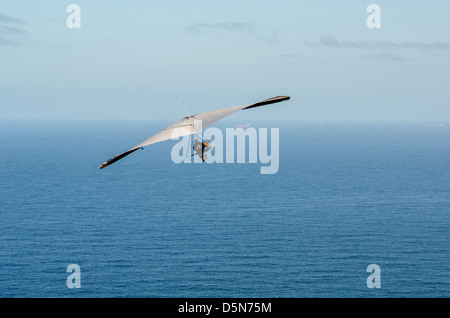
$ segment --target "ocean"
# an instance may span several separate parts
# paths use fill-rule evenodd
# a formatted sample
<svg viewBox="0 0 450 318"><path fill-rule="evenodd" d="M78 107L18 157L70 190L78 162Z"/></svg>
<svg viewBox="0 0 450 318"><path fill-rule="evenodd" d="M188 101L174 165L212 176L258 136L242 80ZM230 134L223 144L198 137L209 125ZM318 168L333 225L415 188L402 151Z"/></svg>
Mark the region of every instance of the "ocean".
<svg viewBox="0 0 450 318"><path fill-rule="evenodd" d="M0 130L0 297L149 297L153 298L178 297L276 297L291 298L450 297L450 123L441 127L419 122L254 122L257 127L280 128L279 171L271 175L260 174L261 164L176 164L171 161L170 152L175 140L149 146L102 170L97 167L107 159L134 146L162 128L158 123L140 121L1 121ZM367 267L373 263L379 266L380 288L369 288ZM80 269L80 288L68 288L69 264L77 264Z"/></svg>

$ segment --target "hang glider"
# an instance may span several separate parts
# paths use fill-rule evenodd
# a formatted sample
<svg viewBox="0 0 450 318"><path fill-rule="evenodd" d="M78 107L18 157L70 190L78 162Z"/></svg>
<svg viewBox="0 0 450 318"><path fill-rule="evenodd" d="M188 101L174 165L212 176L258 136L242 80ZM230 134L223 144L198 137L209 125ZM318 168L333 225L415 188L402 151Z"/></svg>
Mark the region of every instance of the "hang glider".
<svg viewBox="0 0 450 318"><path fill-rule="evenodd" d="M112 164L134 152L146 146L159 142L175 138L199 133L194 126L194 121L202 120L202 128L205 128L222 119L238 111L254 108L289 100L290 96L277 96L260 102L248 105L238 106L227 108L201 113L194 115L185 117L154 135L136 146L127 151L113 157L104 162L98 169L102 169Z"/></svg>

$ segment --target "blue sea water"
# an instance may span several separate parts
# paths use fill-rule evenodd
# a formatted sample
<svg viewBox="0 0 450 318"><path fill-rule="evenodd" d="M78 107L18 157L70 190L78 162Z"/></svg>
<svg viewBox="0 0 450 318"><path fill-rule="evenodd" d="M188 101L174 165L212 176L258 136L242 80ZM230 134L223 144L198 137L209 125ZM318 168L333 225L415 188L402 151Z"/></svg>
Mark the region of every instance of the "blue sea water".
<svg viewBox="0 0 450 318"><path fill-rule="evenodd" d="M152 122L3 121L0 126L0 297L372 297L450 297L449 233L450 227L450 124L443 127L424 127L426 123L362 122L325 122L322 126L306 122L255 123L259 127L280 128L280 166L277 175L260 175L260 164L174 164L169 156L174 141L152 145L102 170L97 167L107 159L137 144L161 128ZM69 289L66 284L68 264L79 264L81 271L81 289ZM381 267L381 288L367 288L367 269L371 263Z"/></svg>

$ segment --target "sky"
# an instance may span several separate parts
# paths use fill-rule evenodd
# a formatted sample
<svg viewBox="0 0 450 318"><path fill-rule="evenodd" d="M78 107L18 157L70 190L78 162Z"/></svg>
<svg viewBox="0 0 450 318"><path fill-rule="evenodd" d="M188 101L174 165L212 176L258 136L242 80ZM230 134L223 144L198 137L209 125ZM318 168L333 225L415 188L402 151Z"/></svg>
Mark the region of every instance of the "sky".
<svg viewBox="0 0 450 318"><path fill-rule="evenodd" d="M249 116L254 119L293 120L372 120L444 122L450 120L450 2L446 0L424 1L409 0L383 1L342 0L316 1L285 0L211 1L115 1L93 0L50 1L0 0L0 120L34 119L139 120L165 119L184 110L183 104L193 113L252 103L278 95L291 95L291 101L254 110ZM69 4L79 4L81 28L68 28L66 22L70 14L65 10ZM381 28L368 28L366 21L370 14L366 8L371 4L379 4Z"/></svg>

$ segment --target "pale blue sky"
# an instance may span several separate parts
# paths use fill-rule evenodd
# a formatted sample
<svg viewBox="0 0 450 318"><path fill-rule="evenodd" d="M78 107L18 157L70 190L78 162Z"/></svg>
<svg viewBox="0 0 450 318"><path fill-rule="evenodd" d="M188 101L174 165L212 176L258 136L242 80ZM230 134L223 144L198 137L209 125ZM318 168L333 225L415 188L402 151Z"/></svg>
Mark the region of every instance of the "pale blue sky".
<svg viewBox="0 0 450 318"><path fill-rule="evenodd" d="M413 1L409 0L385 1L338 0L330 1L136 1L49 1L0 0L0 119L165 119L181 108L184 100L192 113L251 103L278 95L289 95L293 98L287 103L256 110L250 115L256 119L344 120L411 120L450 121L450 1ZM81 29L68 29L66 25L66 8L71 2L81 6ZM371 2L381 6L381 29L370 29L366 27L367 7Z"/></svg>

